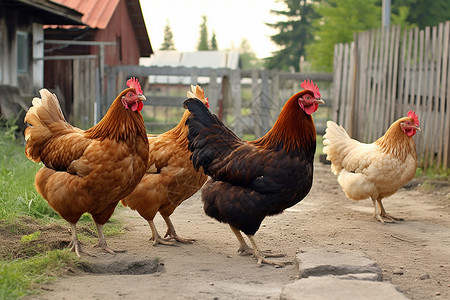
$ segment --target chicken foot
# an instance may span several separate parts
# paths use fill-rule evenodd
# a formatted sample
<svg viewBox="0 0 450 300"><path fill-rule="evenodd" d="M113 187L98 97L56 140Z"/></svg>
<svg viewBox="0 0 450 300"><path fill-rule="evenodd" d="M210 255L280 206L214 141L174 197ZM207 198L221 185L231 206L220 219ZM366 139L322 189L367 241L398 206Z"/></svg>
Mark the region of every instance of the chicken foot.
<svg viewBox="0 0 450 300"><path fill-rule="evenodd" d="M101 248L105 251L111 254L122 253L127 251L125 250L114 250L112 249L107 245L103 230L103 225L96 222L95 222L97 229L99 238L99 242L95 245L94 244L94 248Z"/></svg>
<svg viewBox="0 0 450 300"><path fill-rule="evenodd" d="M166 223L167 227L167 231L164 237L166 241L175 240L182 243L191 243L196 241L195 239L183 238L177 235L173 224L171 221L169 216L163 216L163 218ZM166 237L170 237L168 238L166 240Z"/></svg>
<svg viewBox="0 0 450 300"><path fill-rule="evenodd" d="M386 212L382 203L382 198L376 199L376 201L375 203L375 199L372 198L372 200L374 207L374 217L379 220L382 224L385 224L385 221L382 219L385 218L393 222L398 221L403 221L404 219L391 216L391 215ZM380 211L379 213L376 204L377 202L380 209Z"/></svg>
<svg viewBox="0 0 450 300"><path fill-rule="evenodd" d="M240 231L232 226L230 224L230 228L237 238L240 244L238 251L241 255L253 255L257 260L257 264L260 265L263 263L275 265L283 267L288 264L293 262L277 262L265 259L267 257L285 257L285 254L279 254L269 253L272 251L261 251L254 240L253 235L247 235L253 247L253 248L249 247L245 241Z"/></svg>
<svg viewBox="0 0 450 300"><path fill-rule="evenodd" d="M93 257L95 257L95 255L89 253L83 250L82 249L81 244L78 239L76 231L76 224L74 223L70 223L71 227L71 232L72 238L70 243L69 244L70 251L76 252L75 253L76 255L81 258L80 252L81 253L83 253Z"/></svg>
<svg viewBox="0 0 450 300"><path fill-rule="evenodd" d="M173 242L171 242L167 239L161 237L158 232L155 225L154 224L153 220L148 220L148 222L152 232L152 237L149 239L154 241L152 245L155 246L159 244L167 245L172 246L173 246L177 245Z"/></svg>
<svg viewBox="0 0 450 300"><path fill-rule="evenodd" d="M247 236L251 243L253 247L253 256L257 259L257 263L258 265L262 265L263 263L268 264L274 265L282 267L286 266L287 264L291 264L294 262L279 262L271 260L266 259L266 257L283 257L287 255L283 254L271 254L260 250L255 241L253 235L247 235Z"/></svg>

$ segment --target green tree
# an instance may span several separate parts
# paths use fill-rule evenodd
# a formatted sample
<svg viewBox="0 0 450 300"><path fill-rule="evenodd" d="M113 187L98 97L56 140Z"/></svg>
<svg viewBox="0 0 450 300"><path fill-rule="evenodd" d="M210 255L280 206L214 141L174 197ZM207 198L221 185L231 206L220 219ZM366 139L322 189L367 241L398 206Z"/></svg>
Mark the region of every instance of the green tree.
<svg viewBox="0 0 450 300"><path fill-rule="evenodd" d="M265 66L270 69L290 70L292 68L299 72L299 65L300 57L305 55L305 46L313 40L313 33L312 22L319 17L313 7L313 3L318 1L308 0L283 0L288 8L284 11L271 10L271 13L281 16L287 19L273 24L265 23L270 27L274 28L279 32L271 37L271 41L280 46L280 50L274 52L272 57L266 58Z"/></svg>
<svg viewBox="0 0 450 300"><path fill-rule="evenodd" d="M392 0L392 4L391 9L395 13L405 7L409 8L406 18L407 22L416 26L422 29L427 26L434 26L440 23L445 21L450 20L450 1L446 0L435 0L431 1L427 0Z"/></svg>
<svg viewBox="0 0 450 300"><path fill-rule="evenodd" d="M200 26L200 36L199 41L197 46L197 50L200 51L209 50L208 37L207 22L207 18L206 16L202 16L203 21Z"/></svg>
<svg viewBox="0 0 450 300"><path fill-rule="evenodd" d="M306 57L311 64L313 69L317 71L332 71L334 51L334 45L338 43L344 43L352 41L354 33L367 30L373 28L380 27L381 23L381 1L377 0L328 0L315 4L315 10L322 17L314 21L315 35L315 40L307 46Z"/></svg>
<svg viewBox="0 0 450 300"><path fill-rule="evenodd" d="M169 20L167 18L167 22L164 28L164 40L161 46L160 50L176 50L174 44L172 31L169 24Z"/></svg>
<svg viewBox="0 0 450 300"><path fill-rule="evenodd" d="M242 68L243 69L254 69L261 68L263 65L262 61L258 59L256 55L253 51L249 42L247 39L242 39L239 49Z"/></svg>
<svg viewBox="0 0 450 300"><path fill-rule="evenodd" d="M218 50L218 46L216 38L216 35L214 31L213 30L211 41L211 49L209 50L216 50L214 51Z"/></svg>

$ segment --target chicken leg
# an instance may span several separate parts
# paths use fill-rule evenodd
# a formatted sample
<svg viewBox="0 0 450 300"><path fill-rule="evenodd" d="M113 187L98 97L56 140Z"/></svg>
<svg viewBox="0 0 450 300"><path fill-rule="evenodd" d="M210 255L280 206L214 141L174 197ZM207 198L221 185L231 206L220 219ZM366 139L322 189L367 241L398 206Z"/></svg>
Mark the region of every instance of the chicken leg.
<svg viewBox="0 0 450 300"><path fill-rule="evenodd" d="M385 224L385 221L382 219L384 218L388 219L393 222L398 221L403 221L404 219L391 216L391 215L386 212L382 203L382 199L384 198L380 198L376 199L372 198L372 200L374 207L374 217L379 220L382 224ZM377 207L376 203L378 203L379 209L380 207L380 211L379 213Z"/></svg>
<svg viewBox="0 0 450 300"><path fill-rule="evenodd" d="M78 239L76 229L76 223L70 223L71 229L72 238L70 243L69 244L70 250L75 252L76 255L81 258L80 252L81 253L83 253L89 256L95 257L95 255L89 253L83 250L81 244Z"/></svg>
<svg viewBox="0 0 450 300"><path fill-rule="evenodd" d="M240 253L242 255L253 255L254 253L253 249L247 245L240 231L237 229L230 225L230 228L237 238L240 244L240 248L238 249L238 253Z"/></svg>
<svg viewBox="0 0 450 300"><path fill-rule="evenodd" d="M283 257L287 255L283 254L273 254L266 251L261 251L254 240L254 236L246 234L252 245L253 249L248 246L239 230L230 225L231 229L236 236L241 246L238 250L239 253L244 254L253 255L257 260L258 265L264 264L262 263L275 265L283 267L290 262L279 262L268 260L267 261L266 257Z"/></svg>
<svg viewBox="0 0 450 300"><path fill-rule="evenodd" d="M126 252L126 250L114 250L112 249L107 245L103 230L103 225L96 222L95 223L97 228L99 239L98 243L93 247L97 248L98 247L109 253L113 254Z"/></svg>
<svg viewBox="0 0 450 300"><path fill-rule="evenodd" d="M179 237L176 232L172 222L171 221L169 216L162 216L167 226L167 231L164 237L164 238L169 237L169 238L165 240L169 240L173 239L179 242L184 243L191 243L195 241L195 239L191 239Z"/></svg>
<svg viewBox="0 0 450 300"><path fill-rule="evenodd" d="M74 223L70 223L71 227L71 231L72 237L71 241L69 245L71 251L74 251L77 256L80 257L80 252L83 252L81 245L81 244L78 239L76 231L76 224Z"/></svg>

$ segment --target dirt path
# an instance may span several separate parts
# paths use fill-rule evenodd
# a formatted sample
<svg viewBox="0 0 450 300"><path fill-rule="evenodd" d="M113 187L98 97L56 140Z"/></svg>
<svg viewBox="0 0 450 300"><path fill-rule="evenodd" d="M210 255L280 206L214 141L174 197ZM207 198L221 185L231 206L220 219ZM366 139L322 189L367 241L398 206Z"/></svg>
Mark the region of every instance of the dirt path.
<svg viewBox="0 0 450 300"><path fill-rule="evenodd" d="M114 274L93 273L77 271L47 285L39 295L33 295L33 299L213 299L278 299L283 285L296 280L296 269L293 264L280 269L272 266L257 267L255 259L237 254L238 243L227 225L218 223L204 214L199 193L181 204L172 217L179 236L198 239L194 244L174 246L152 246L149 241L150 231L147 222L136 213L122 207L116 213L125 222L126 234L108 240L111 247L119 249L128 249L127 253L113 255L100 253L96 258L88 259L93 264L90 271L107 272ZM385 201L385 209L394 216L403 217L406 221L383 225L372 217L373 208L370 200L354 202L345 198L328 166L317 164L313 189L303 201L278 216L266 218L256 237L262 248L286 253L289 260L294 260L296 252L309 248L344 249L359 250L378 263L383 271L383 280L392 282L411 299L450 299L450 187L442 186L426 191L422 188L403 189ZM159 215L154 219L161 235L165 233L165 227ZM87 244L86 249L91 252L99 253Z"/></svg>

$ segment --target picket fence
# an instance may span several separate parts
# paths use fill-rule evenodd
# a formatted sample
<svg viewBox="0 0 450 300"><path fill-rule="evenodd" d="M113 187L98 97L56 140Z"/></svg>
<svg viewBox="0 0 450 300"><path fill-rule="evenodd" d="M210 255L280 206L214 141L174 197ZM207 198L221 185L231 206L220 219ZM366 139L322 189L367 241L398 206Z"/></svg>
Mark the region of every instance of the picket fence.
<svg viewBox="0 0 450 300"><path fill-rule="evenodd" d="M415 135L419 164L426 169L432 166L445 169L450 167L450 117L448 112L450 95L450 45L450 21L420 30L418 28L403 30L398 25L355 34L354 42L335 45L333 81L334 91L332 118L345 128L352 137L364 142L371 142L380 137L395 120L406 115L409 110L413 110L418 114L422 131Z"/></svg>

